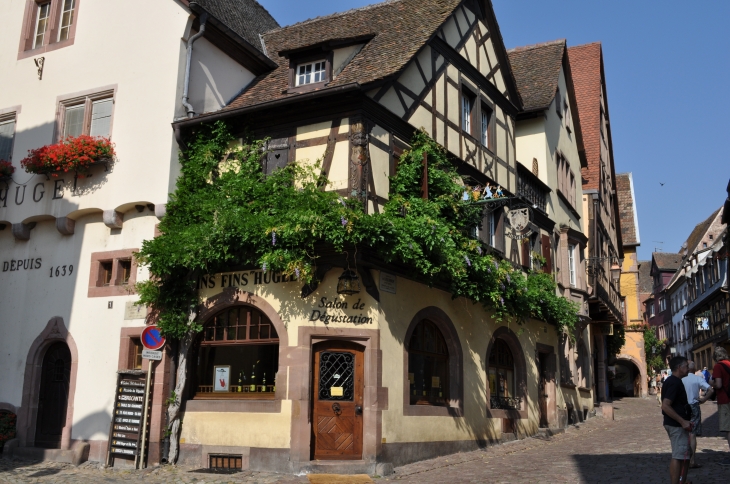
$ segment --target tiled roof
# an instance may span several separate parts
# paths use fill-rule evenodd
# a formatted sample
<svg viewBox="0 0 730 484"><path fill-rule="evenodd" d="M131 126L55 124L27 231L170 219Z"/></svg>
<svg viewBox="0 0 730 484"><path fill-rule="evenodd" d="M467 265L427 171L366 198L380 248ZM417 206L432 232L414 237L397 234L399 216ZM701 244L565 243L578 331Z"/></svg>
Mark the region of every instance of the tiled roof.
<svg viewBox="0 0 730 484"><path fill-rule="evenodd" d="M602 55L600 42L567 48L578 107L586 156L588 167L582 169L583 189L598 189L600 181L600 155L601 149L600 118L602 79Z"/></svg>
<svg viewBox="0 0 730 484"><path fill-rule="evenodd" d="M525 111L532 111L545 109L550 106L558 88L559 75L562 64L566 43L565 38L549 42L516 48L508 51L509 59Z"/></svg>
<svg viewBox="0 0 730 484"><path fill-rule="evenodd" d="M720 207L715 211L706 219L695 226L695 227L687 239L685 244L687 251L687 258L692 256L693 253L698 250L698 247L703 238L717 217L722 207Z"/></svg>
<svg viewBox="0 0 730 484"><path fill-rule="evenodd" d="M653 279L650 274L652 265L652 261L638 261L639 279L639 292L642 294L650 294L653 289Z"/></svg>
<svg viewBox="0 0 730 484"><path fill-rule="evenodd" d="M267 32L263 36L269 57L280 66L276 70L258 77L242 94L224 109L229 110L298 95L285 92L289 86L289 60L279 53L316 45L326 42L373 36L363 48L327 87L336 87L354 83L365 84L386 78L400 71L432 36L462 0L390 0L383 3L317 18Z"/></svg>
<svg viewBox="0 0 730 484"><path fill-rule="evenodd" d="M638 223L638 217L634 195L634 191L632 173L621 173L616 175L617 197L623 246L635 246L640 244L640 239Z"/></svg>
<svg viewBox="0 0 730 484"><path fill-rule="evenodd" d="M680 254L660 252L654 252L652 255L654 261L658 269L659 270L664 272L667 271L675 271L679 268L681 264L682 258Z"/></svg>
<svg viewBox="0 0 730 484"><path fill-rule="evenodd" d="M278 23L263 6L255 0L193 0L189 3L197 3L212 15L225 24L232 30L239 35L255 48L265 54L259 35L264 32L281 27Z"/></svg>

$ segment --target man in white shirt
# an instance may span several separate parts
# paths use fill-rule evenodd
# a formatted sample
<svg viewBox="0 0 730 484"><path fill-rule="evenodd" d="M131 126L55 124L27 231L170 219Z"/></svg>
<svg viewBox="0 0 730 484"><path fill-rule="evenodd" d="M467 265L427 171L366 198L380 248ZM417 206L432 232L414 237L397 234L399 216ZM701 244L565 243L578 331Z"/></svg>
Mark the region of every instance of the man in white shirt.
<svg viewBox="0 0 730 484"><path fill-rule="evenodd" d="M702 431L701 422L701 413L700 404L704 402L711 397L714 391L711 386L707 383L703 377L695 375L695 363L692 361L688 361L689 369L688 375L682 378L682 383L684 384L687 395L688 402L691 408L691 417L692 429L690 433L691 445L692 452L690 462L690 468L696 468L701 466L695 463L695 454L697 442L696 437L701 435ZM704 395L700 395L700 390L704 391Z"/></svg>

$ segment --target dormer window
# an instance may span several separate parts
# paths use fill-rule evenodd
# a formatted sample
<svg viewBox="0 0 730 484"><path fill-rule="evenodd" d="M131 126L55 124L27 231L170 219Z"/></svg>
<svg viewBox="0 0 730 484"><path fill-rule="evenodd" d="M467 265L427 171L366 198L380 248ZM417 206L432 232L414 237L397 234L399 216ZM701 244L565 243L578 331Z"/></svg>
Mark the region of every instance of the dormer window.
<svg viewBox="0 0 730 484"><path fill-rule="evenodd" d="M297 65L296 82L296 87L323 82L326 80L326 61L324 60L304 64Z"/></svg>

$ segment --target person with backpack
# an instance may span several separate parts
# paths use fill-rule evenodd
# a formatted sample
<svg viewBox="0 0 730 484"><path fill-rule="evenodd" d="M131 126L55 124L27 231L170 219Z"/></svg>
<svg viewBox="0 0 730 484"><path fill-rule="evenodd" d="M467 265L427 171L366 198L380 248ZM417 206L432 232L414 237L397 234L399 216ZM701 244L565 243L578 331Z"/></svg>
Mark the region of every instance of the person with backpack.
<svg viewBox="0 0 730 484"><path fill-rule="evenodd" d="M730 448L730 358L726 350L719 346L714 349L714 358L716 362L712 374L714 387L717 392L717 410L719 417L719 432L725 432ZM721 465L730 467L730 458L720 462Z"/></svg>

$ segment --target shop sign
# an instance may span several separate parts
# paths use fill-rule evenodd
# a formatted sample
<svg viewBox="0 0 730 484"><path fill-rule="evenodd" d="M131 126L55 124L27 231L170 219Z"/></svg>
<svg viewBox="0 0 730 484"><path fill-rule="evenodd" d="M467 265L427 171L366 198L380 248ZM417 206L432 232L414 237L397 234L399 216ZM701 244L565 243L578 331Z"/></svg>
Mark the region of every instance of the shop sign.
<svg viewBox="0 0 730 484"><path fill-rule="evenodd" d="M42 265L42 258L30 258L28 259L14 259L3 261L2 266L2 272L6 272L25 271L29 270L40 269Z"/></svg>
<svg viewBox="0 0 730 484"><path fill-rule="evenodd" d="M510 238L517 240L521 240L529 237L534 232L528 227L530 222L530 208L521 208L519 209L514 209L507 212L506 217L511 230L505 233Z"/></svg>
<svg viewBox="0 0 730 484"><path fill-rule="evenodd" d="M141 451L144 447L142 440L146 437L144 433L144 418L150 414L144 410L145 402L151 401L147 398L145 380L146 372L135 370L120 371L118 375L114 403L114 408L108 447L107 460L108 465L112 464L115 456L134 458L136 464L143 456Z"/></svg>
<svg viewBox="0 0 730 484"><path fill-rule="evenodd" d="M379 286L381 291L396 294L396 284L397 278L395 275L380 271L380 282Z"/></svg>
<svg viewBox="0 0 730 484"><path fill-rule="evenodd" d="M48 192L52 200L62 199L64 195L64 189L65 183L64 179L57 179L36 183L30 191L28 185L19 185L15 187L15 193L11 192L10 188L4 187L0 187L0 208L7 208L9 199L12 206L13 201L16 206L22 205L26 202L30 203L32 197L32 202L37 203L41 202Z"/></svg>
<svg viewBox="0 0 730 484"><path fill-rule="evenodd" d="M245 271L202 276L199 281L198 285L198 289L209 289L235 287L246 287L250 285L265 285L292 282L298 281L296 277L270 271L266 272L259 270L252 270L250 271Z"/></svg>
<svg viewBox="0 0 730 484"><path fill-rule="evenodd" d="M333 314L335 309L340 311L350 309L363 311L366 307L361 298L350 306L348 302L338 298L330 299L326 297L322 297L317 305L311 312L309 321L314 322L319 321L327 325L331 323L349 323L357 325L373 324L373 319L366 314L360 313L356 315L340 314Z"/></svg>

